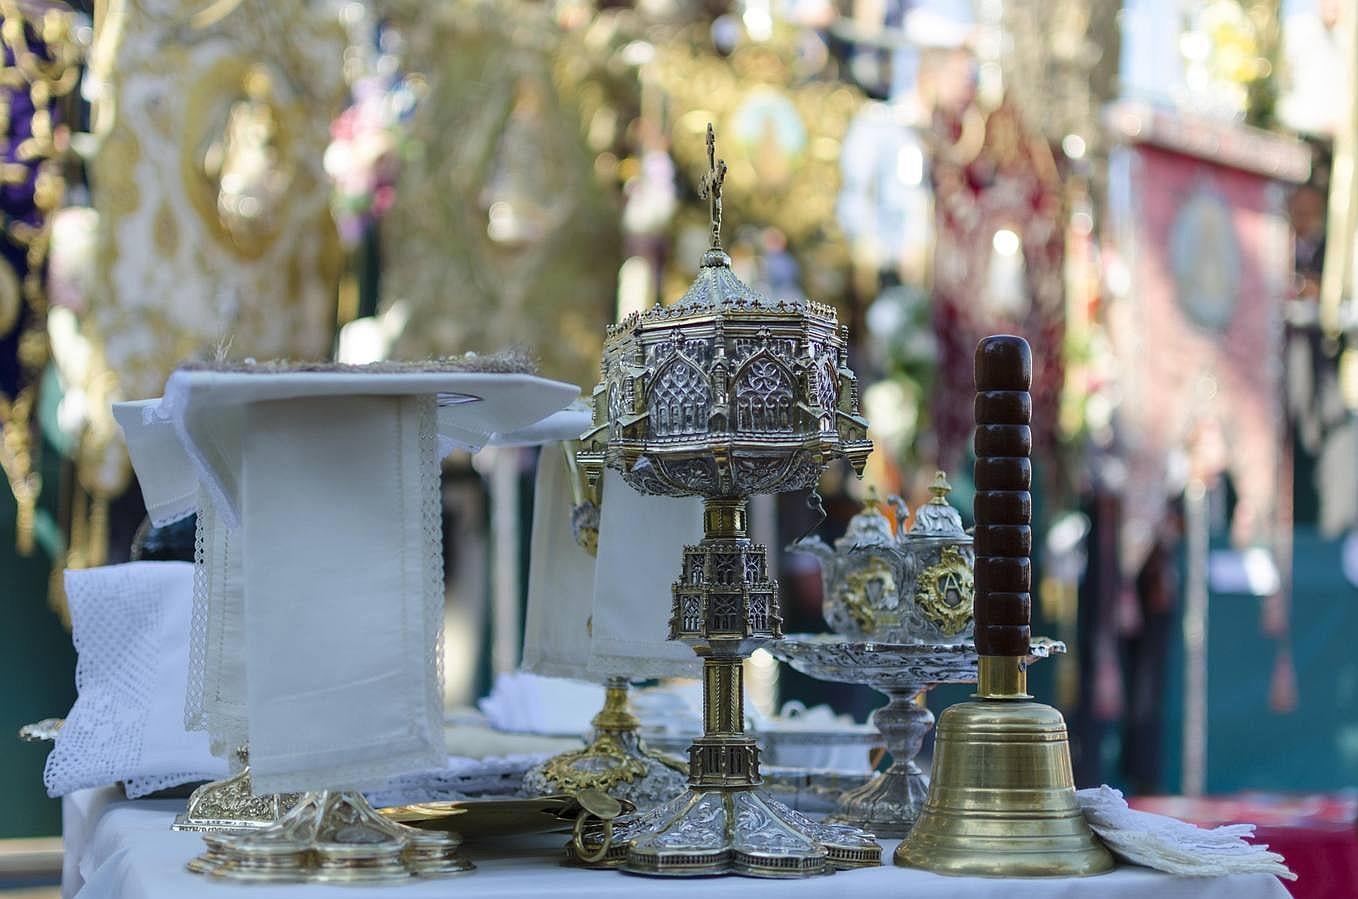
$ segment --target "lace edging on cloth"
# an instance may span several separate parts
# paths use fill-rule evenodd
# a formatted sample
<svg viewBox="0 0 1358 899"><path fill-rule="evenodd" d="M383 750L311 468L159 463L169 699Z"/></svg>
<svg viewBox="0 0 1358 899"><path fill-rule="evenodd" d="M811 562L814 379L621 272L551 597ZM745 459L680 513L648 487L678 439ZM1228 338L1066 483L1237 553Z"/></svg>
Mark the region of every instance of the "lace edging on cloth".
<svg viewBox="0 0 1358 899"><path fill-rule="evenodd" d="M386 361L359 365L334 362L317 362L282 360L268 360L261 362L250 360L187 361L178 366L183 370L234 373L282 374L287 373L374 374L453 373L536 374L539 368L536 358L523 348L512 348L507 350L490 354L468 353L464 355L412 362Z"/></svg>

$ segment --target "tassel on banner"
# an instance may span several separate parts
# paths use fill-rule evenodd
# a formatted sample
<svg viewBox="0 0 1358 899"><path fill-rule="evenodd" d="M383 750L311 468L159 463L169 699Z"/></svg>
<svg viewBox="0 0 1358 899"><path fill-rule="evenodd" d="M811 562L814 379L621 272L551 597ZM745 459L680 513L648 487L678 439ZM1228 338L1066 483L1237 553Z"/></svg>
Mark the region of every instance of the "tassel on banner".
<svg viewBox="0 0 1358 899"><path fill-rule="evenodd" d="M1284 642L1279 647L1275 657L1273 670L1270 683L1269 700L1270 710L1276 714L1287 714L1296 710L1298 703L1298 689L1296 673L1289 644Z"/></svg>

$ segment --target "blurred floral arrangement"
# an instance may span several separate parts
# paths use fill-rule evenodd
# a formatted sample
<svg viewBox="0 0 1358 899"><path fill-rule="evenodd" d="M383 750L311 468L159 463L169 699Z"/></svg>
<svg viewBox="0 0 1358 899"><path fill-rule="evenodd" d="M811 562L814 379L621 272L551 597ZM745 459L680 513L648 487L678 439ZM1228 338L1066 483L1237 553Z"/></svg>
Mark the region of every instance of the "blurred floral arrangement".
<svg viewBox="0 0 1358 899"><path fill-rule="evenodd" d="M332 208L341 241L349 249L361 242L373 224L390 210L396 195L395 187L402 163L410 151L406 125L418 102L422 82L401 76L399 69L399 59L394 50L395 35L389 32L379 38L379 50L371 55L370 62L352 80L352 103L334 121L331 128L332 140L324 154L323 167L334 183Z"/></svg>

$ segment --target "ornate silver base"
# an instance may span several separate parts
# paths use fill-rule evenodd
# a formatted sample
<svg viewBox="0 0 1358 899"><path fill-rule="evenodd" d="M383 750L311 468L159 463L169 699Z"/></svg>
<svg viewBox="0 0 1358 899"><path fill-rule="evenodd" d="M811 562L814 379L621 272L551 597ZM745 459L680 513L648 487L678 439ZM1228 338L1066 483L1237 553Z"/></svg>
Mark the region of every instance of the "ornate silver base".
<svg viewBox="0 0 1358 899"><path fill-rule="evenodd" d="M192 872L229 880L263 882L318 882L363 883L398 881L416 877L442 876L469 871L473 866L456 854L462 839L454 834L419 830L389 821L371 807L361 793L321 791L302 794L292 809L271 827L244 833L204 835L207 851L186 864Z"/></svg>
<svg viewBox="0 0 1358 899"><path fill-rule="evenodd" d="M881 732L893 764L864 785L845 793L827 821L862 828L880 837L903 838L909 834L919 816L928 791L929 779L914 761L934 721L934 715L916 699L939 683L967 683L976 681L977 658L973 644L900 644L849 642L832 635L794 635L769 646L771 653L804 674L823 680L869 685L888 696L888 704L875 712L872 721ZM1065 651L1063 642L1034 638L1029 662Z"/></svg>
<svg viewBox="0 0 1358 899"><path fill-rule="evenodd" d="M593 835L583 828L576 833L576 850L590 859L616 863L624 872L663 876L696 876L729 874L777 878L797 878L829 873L837 867L879 866L882 849L871 835L842 825L818 824L785 806L761 789L758 742L744 730L743 662L757 644L782 636L776 583L767 576L765 548L748 539L745 502L737 498L707 498L702 542L684 547L683 574L674 584L670 637L689 643L703 660L703 733L689 747L689 789L649 812L616 820Z"/></svg>
<svg viewBox="0 0 1358 899"><path fill-rule="evenodd" d="M648 749L637 733L638 721L628 710L627 681L623 678L610 678L606 686L605 705L592 721L595 730L590 745L583 749L560 754L531 769L524 778L524 791L532 795L577 794L586 789L594 789L630 803L643 811L682 791L687 783L687 765Z"/></svg>
<svg viewBox="0 0 1358 899"><path fill-rule="evenodd" d="M203 832L235 832L259 829L275 824L295 805L301 793L253 795L248 745L241 745L235 749L232 760L235 773L224 779L204 784L193 791L184 812L176 816L172 829L178 831Z"/></svg>
<svg viewBox="0 0 1358 899"><path fill-rule="evenodd" d="M881 848L871 836L851 827L814 822L757 788L739 789L691 789L651 811L617 822L606 859L627 873L658 876L702 876L733 874L769 878L799 878L830 873L836 870L881 865ZM603 845L600 833L586 834L584 844L592 849Z"/></svg>
<svg viewBox="0 0 1358 899"><path fill-rule="evenodd" d="M250 770L248 765L227 778L202 785L191 794L185 811L176 816L172 829L178 831L207 832L234 832L259 829L275 824L295 805L301 794L294 793L253 796Z"/></svg>

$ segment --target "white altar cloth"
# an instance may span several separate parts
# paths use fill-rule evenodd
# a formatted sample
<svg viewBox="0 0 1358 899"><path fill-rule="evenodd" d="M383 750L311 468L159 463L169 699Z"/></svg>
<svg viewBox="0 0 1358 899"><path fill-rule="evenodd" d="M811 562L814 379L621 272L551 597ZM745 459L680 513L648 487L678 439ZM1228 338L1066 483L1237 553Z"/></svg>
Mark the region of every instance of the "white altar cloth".
<svg viewBox="0 0 1358 899"><path fill-rule="evenodd" d="M62 895L90 899L426 899L433 897L483 899L634 899L639 894L649 899L690 899L699 888L705 899L878 899L887 895L918 899L1068 899L1135 899L1287 899L1288 893L1277 879L1268 875L1242 875L1213 879L1179 878L1128 865L1101 877L1043 880L953 878L892 866L889 859L897 841L883 841L887 865L804 880L757 880L744 878L660 879L562 867L558 862L567 834L516 838L507 848L472 842L465 852L478 868L470 874L392 886L244 885L215 881L186 872L184 864L203 849L200 834L169 831L171 820L183 802L110 800L105 791L80 791L63 800L68 859Z"/></svg>

